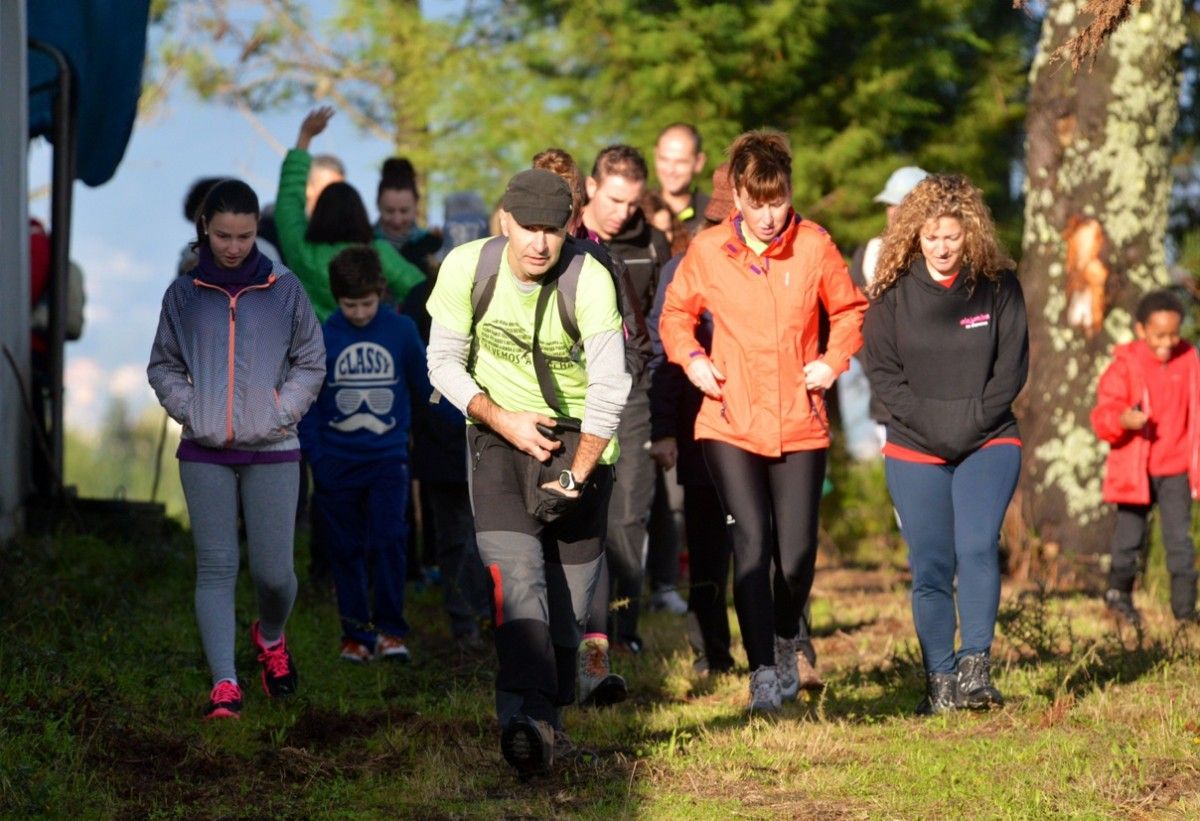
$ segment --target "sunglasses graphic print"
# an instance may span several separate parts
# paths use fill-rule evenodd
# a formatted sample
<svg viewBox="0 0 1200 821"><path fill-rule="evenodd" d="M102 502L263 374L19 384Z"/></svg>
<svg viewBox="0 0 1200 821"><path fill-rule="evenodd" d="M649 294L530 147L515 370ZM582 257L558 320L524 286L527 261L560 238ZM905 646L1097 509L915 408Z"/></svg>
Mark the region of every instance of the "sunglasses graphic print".
<svg viewBox="0 0 1200 821"><path fill-rule="evenodd" d="M347 433L364 430L380 435L386 433L396 426L396 418L390 415L394 405L394 387L397 381L395 363L389 351L376 342L355 342L342 350L329 374L328 387L335 390L334 403L340 416L328 422L331 428Z"/></svg>

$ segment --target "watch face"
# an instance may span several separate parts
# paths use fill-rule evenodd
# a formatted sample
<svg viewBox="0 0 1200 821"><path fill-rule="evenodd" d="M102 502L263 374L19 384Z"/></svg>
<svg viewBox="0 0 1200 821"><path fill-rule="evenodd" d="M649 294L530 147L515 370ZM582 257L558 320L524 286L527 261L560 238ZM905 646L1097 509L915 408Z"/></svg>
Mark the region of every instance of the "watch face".
<svg viewBox="0 0 1200 821"><path fill-rule="evenodd" d="M560 472L559 483L564 490L569 490L573 488L574 484L574 478L570 471L566 471Z"/></svg>

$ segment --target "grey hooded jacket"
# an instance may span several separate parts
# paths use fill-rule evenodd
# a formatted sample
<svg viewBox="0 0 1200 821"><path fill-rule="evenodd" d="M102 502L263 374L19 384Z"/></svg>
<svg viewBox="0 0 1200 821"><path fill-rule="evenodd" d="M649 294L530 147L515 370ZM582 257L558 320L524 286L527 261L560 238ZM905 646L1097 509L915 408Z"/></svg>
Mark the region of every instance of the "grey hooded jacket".
<svg viewBox="0 0 1200 821"><path fill-rule="evenodd" d="M205 447L258 451L290 450L299 448L296 426L318 394L325 375L325 356L322 332L300 281L287 269L275 263L269 277L232 294L195 276L178 276L165 293L147 373L151 385L167 413L183 426L183 437Z"/></svg>

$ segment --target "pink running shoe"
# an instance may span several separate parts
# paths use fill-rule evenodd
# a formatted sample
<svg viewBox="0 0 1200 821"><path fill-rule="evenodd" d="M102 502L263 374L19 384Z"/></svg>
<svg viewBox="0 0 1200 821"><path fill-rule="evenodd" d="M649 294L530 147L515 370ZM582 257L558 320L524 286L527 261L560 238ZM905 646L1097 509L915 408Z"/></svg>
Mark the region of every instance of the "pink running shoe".
<svg viewBox="0 0 1200 821"><path fill-rule="evenodd" d="M291 695L296 691L298 683L298 675L292 658L286 647L286 638L281 634L280 641L268 649L261 640L260 625L257 620L251 627L251 640L258 653L257 659L262 665L262 684L267 695L271 697L281 697Z"/></svg>
<svg viewBox="0 0 1200 821"><path fill-rule="evenodd" d="M204 720L230 718L239 720L242 703L242 691L236 683L227 680L223 680L214 686L210 694L209 702L204 712Z"/></svg>

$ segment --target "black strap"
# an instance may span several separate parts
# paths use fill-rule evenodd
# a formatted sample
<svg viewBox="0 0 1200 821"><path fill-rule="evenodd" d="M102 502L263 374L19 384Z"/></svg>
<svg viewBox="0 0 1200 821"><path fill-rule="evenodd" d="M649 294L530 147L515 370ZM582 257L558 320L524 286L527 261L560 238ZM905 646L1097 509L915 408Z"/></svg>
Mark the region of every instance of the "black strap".
<svg viewBox="0 0 1200 821"><path fill-rule="evenodd" d="M559 281L564 277L577 279L587 256L582 252L576 252L563 269L560 264L558 272L547 275L548 279L541 283L535 310L535 315L531 346L531 357L542 396L547 405L560 420L574 422L573 418L568 416L559 403L549 362L539 343L540 329L550 297L551 292L559 292ZM563 309L560 295L560 315Z"/></svg>
<svg viewBox="0 0 1200 821"><path fill-rule="evenodd" d="M537 300L531 347L532 360L541 393L546 404L559 417L566 416L558 400L548 360L539 343L540 328L551 292L557 290L556 281L542 283Z"/></svg>
<svg viewBox="0 0 1200 821"><path fill-rule="evenodd" d="M507 237L497 236L485 242L479 256L475 270L471 294L472 316L470 333L473 335L476 325L487 309L493 296L503 254L507 244Z"/></svg>

